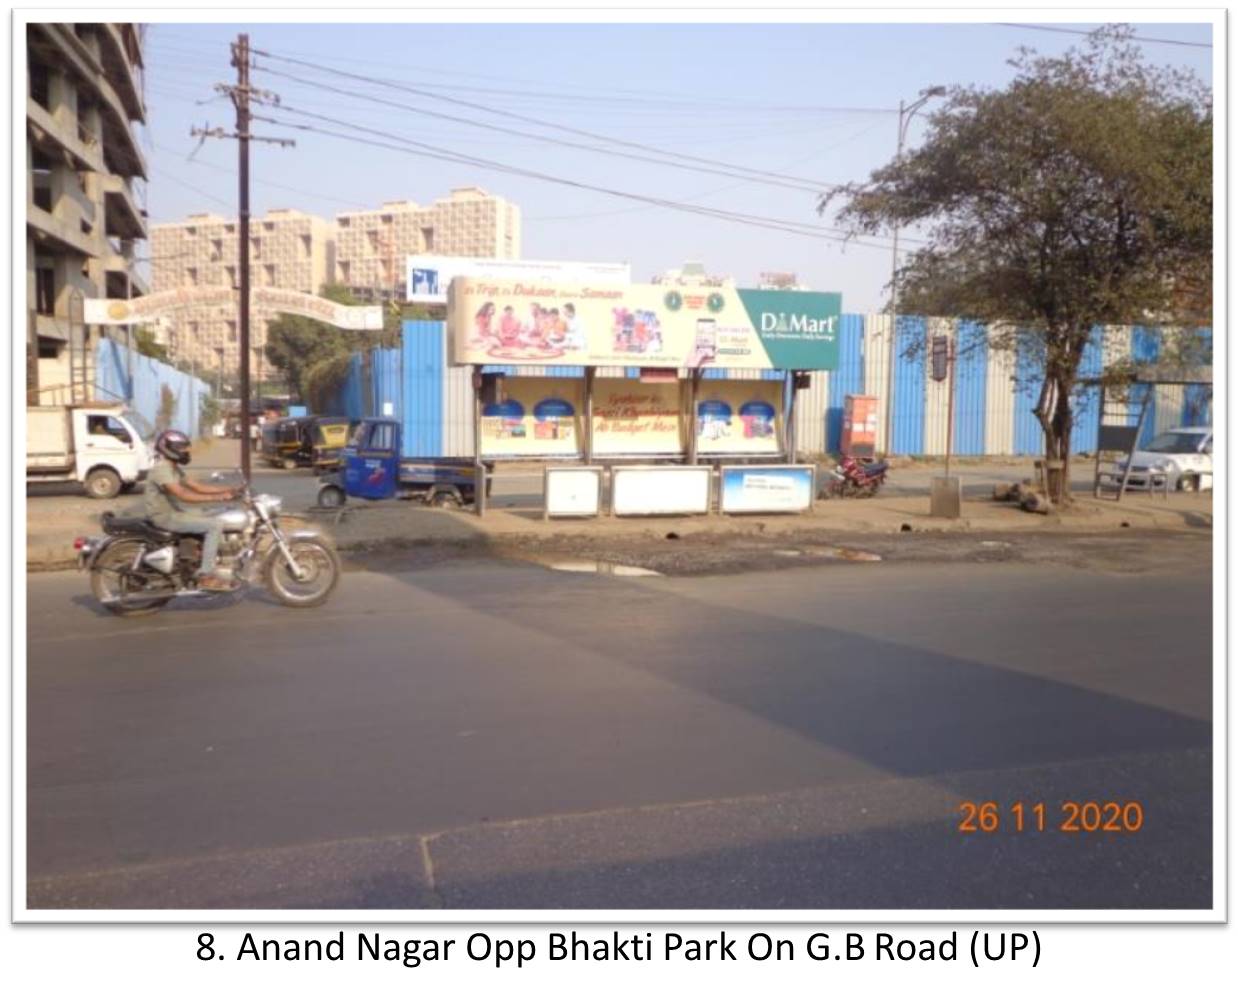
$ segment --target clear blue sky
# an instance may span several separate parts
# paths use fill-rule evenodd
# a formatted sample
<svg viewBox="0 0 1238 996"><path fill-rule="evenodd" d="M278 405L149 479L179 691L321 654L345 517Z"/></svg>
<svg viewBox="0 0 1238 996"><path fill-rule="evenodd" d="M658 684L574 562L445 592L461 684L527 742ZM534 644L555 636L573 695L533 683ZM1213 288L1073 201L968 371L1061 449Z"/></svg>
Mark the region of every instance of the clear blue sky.
<svg viewBox="0 0 1238 996"><path fill-rule="evenodd" d="M261 59L259 63L340 88L359 89L408 106L404 110L324 91L258 70L252 83L278 92L286 105L504 164L597 186L810 225L830 224L816 215L812 193L538 142L530 134L598 145L597 140L511 119L513 113L671 152L827 183L860 179L894 155L898 103L932 84L1002 86L1013 74L1007 62L1020 44L1053 54L1083 40L1070 34L995 25L528 25L192 24L153 25L147 39L149 206L152 222L178 220L193 212L236 213L235 143L210 140L192 159L191 124L233 126L232 107L213 92L213 83L234 80L227 47L240 30L249 31L253 47L346 71L394 80L496 110L498 114L334 77L322 71ZM638 281L692 258L749 286L763 270L795 270L813 289L841 291L848 312L878 308L891 265L887 240L874 249L688 214L471 165L449 163L257 122L255 132L295 136L296 148L255 147L253 208L294 207L324 216L397 198L427 203L455 186L477 185L508 198L523 208L523 257L629 262ZM1150 61L1189 68L1210 82L1212 49L1148 42L1143 48ZM1136 32L1150 38L1210 43L1209 25L1144 24ZM416 113L418 108L530 133L516 136ZM917 119L908 133L913 145L924 124ZM284 112L285 119L340 129Z"/></svg>

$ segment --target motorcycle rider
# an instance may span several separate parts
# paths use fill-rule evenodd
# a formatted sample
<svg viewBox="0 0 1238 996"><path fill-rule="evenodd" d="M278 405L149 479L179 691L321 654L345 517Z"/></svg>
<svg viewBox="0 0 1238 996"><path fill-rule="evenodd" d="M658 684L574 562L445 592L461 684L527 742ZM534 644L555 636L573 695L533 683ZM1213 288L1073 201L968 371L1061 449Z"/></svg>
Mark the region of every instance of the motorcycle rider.
<svg viewBox="0 0 1238 996"><path fill-rule="evenodd" d="M203 536L202 561L197 574L200 588L213 591L226 591L231 589L230 578L216 572L215 563L223 531L217 519L188 510L186 506L234 500L242 493L239 489L204 484L189 479L183 468L191 459L191 440L185 433L173 429L160 432L155 442L156 459L147 477L144 498L146 516L159 527L171 532Z"/></svg>

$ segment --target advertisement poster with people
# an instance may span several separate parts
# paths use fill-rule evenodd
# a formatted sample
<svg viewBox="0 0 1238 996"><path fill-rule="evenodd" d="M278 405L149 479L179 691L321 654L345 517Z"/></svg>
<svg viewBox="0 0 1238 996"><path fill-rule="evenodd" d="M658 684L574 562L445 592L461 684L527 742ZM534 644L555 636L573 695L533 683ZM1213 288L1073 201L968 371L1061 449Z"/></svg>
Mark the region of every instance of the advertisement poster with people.
<svg viewBox="0 0 1238 996"><path fill-rule="evenodd" d="M481 454L488 457L579 456L583 452L582 417L584 380L571 378L507 377L500 380L501 398L483 407L481 421Z"/></svg>
<svg viewBox="0 0 1238 996"><path fill-rule="evenodd" d="M458 277L452 281L449 295L448 326L452 364L561 364L602 366L638 363L643 367L826 370L837 368L841 295L834 293L751 290L729 287L669 288L665 285L556 284L552 282Z"/></svg>
<svg viewBox="0 0 1238 996"><path fill-rule="evenodd" d="M703 455L736 454L777 454L782 450L781 437L783 410L783 384L779 381L739 381L703 380L698 395L696 419L697 453Z"/></svg>

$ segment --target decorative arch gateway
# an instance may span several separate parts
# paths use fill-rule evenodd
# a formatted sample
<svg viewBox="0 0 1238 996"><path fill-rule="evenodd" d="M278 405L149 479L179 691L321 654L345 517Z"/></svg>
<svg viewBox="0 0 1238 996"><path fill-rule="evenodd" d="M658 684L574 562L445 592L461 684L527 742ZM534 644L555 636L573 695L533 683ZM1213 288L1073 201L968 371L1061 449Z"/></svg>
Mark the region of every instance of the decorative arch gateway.
<svg viewBox="0 0 1238 996"><path fill-rule="evenodd" d="M129 299L85 299L84 322L90 325L129 325L142 323L183 309L210 306L239 306L239 291L221 286L182 288ZM251 288L250 299L252 305L322 321L340 328L361 331L381 331L383 327L382 309L378 306L347 306L313 295L291 290L267 287Z"/></svg>

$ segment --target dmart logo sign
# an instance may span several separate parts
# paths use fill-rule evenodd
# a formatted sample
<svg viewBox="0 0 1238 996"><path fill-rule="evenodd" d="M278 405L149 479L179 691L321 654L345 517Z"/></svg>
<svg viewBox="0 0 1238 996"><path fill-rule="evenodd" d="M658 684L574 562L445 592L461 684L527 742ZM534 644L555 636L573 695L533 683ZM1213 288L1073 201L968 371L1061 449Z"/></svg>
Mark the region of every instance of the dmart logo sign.
<svg viewBox="0 0 1238 996"><path fill-rule="evenodd" d="M752 326L756 330L773 368L803 370L832 370L838 367L838 337L841 318L841 295L837 293L753 290L739 289L739 294Z"/></svg>
<svg viewBox="0 0 1238 996"><path fill-rule="evenodd" d="M824 318L815 318L809 315L794 313L789 315L783 312L776 313L762 312L759 327L761 332L802 333L817 335L836 335L837 315Z"/></svg>

